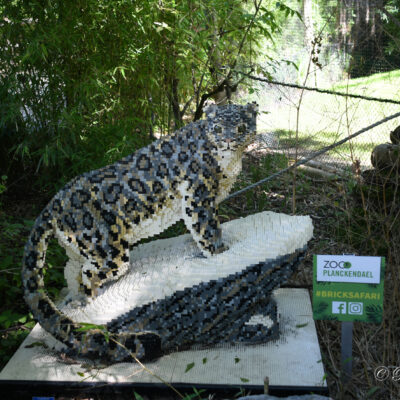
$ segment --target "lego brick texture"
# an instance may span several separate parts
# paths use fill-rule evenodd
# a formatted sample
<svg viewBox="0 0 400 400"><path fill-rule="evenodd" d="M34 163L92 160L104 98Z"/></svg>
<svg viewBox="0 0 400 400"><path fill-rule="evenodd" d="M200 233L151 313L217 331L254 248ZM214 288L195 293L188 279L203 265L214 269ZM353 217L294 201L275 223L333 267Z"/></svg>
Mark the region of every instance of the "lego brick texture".
<svg viewBox="0 0 400 400"><path fill-rule="evenodd" d="M310 299L307 289L295 289L282 288L274 290L273 297L277 305L280 334L278 339L262 344L248 345L238 344L234 345L222 344L211 347L171 353L151 362L145 363L146 367L164 380L173 384L236 385L256 385L262 388L264 377L269 376L270 385L281 386L297 386L326 387L326 383L317 336L313 319ZM43 342L51 347L56 341L37 324L35 328L0 374L0 381L7 380L64 382L68 385L73 382L105 382L109 384L127 383L138 384L160 384L160 380L147 372L134 362L117 363L105 368L88 370L87 364L76 363L70 364L61 360L55 352L40 346L25 348L33 343ZM187 372L187 366L193 364L192 368Z"/></svg>
<svg viewBox="0 0 400 400"><path fill-rule="evenodd" d="M181 350L193 345L204 346L221 343L261 343L277 336L276 308L270 297L272 290L285 283L297 264L312 233L311 218L300 216L290 217L283 214L265 212L223 224L223 241L228 244L229 250L210 259L201 257L195 243L189 235L153 242L139 246L132 254L131 271L117 282L105 288L104 292L82 308L63 308L63 312L73 320L106 325L108 331L116 334L138 332L153 332L161 336L161 351L165 354L171 351ZM269 325L247 323L250 317L257 314L267 316L273 322ZM283 235L276 235L277 228Z"/></svg>

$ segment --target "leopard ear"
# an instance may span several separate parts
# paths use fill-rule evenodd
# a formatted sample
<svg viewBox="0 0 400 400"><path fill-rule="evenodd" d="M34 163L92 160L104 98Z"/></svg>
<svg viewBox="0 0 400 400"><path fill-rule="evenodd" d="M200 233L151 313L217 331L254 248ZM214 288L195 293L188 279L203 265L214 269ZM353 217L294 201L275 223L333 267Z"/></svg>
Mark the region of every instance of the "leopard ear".
<svg viewBox="0 0 400 400"><path fill-rule="evenodd" d="M217 108L217 107L219 107L214 104L212 104L205 109L205 113L207 118L214 118L216 116Z"/></svg>
<svg viewBox="0 0 400 400"><path fill-rule="evenodd" d="M246 106L248 110L253 112L256 113L257 113L259 108L257 103L255 102L251 102L253 103L248 103Z"/></svg>

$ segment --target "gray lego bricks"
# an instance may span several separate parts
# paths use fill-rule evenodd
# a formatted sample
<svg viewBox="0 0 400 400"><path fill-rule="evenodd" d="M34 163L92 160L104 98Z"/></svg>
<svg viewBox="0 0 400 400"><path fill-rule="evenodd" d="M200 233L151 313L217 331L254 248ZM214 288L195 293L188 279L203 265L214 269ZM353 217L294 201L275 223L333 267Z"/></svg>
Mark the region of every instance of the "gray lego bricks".
<svg viewBox="0 0 400 400"><path fill-rule="evenodd" d="M138 332L153 332L160 336L161 342L153 346L154 357L189 348L194 345L204 347L224 343L261 343L277 338L279 328L276 317L276 306L271 297L273 290L286 282L302 257L308 241L312 236L313 229L311 219L307 216L291 216L270 212L264 212L222 224L222 239L230 249L209 259L202 257L190 234L176 238L159 240L138 246L131 254L131 265L126 275L106 286L98 296L83 306L74 307L73 301L60 309L72 320L102 325L112 334L120 335ZM267 325L258 324L248 325L248 320L254 315L265 316L269 321Z"/></svg>
<svg viewBox="0 0 400 400"><path fill-rule="evenodd" d="M318 362L321 357L313 321L311 307L307 291L296 289L273 289L284 283L296 264L313 233L312 221L309 217L264 212L222 224L222 239L230 249L211 258L200 258L197 246L190 234L140 245L131 252L131 264L125 276L107 286L99 296L83 306L76 306L71 302L59 308L71 319L89 323L107 325L111 331L120 332L144 328L160 330L164 354L145 365L167 382L180 382L210 384L245 384L241 377L250 385L262 385L263 376L269 375L271 385L324 385L322 364ZM81 357L72 363L61 356L67 348L37 325L0 375L0 380L19 380L79 382L84 374L85 382L116 382L159 383L158 379L145 371L134 361L113 364L104 369L96 369L97 363ZM187 365L193 363L195 367L186 373ZM137 328L135 320L141 320L143 325ZM87 370L89 364L94 370Z"/></svg>
<svg viewBox="0 0 400 400"><path fill-rule="evenodd" d="M25 299L35 319L52 335L70 348L71 352L116 362L129 358L132 354L141 359L155 357L157 348L161 348L161 337L154 332L133 330L115 333L113 337L119 344L108 340L97 328L83 330L79 320L69 319L49 298L44 287L43 270L46 266L44 260L49 239L54 236L65 249L69 259L66 268L66 276L71 298L84 294L91 298L97 297L108 284L121 278L128 270L131 256L130 249L137 242L162 232L178 220L183 220L199 250L206 258L227 251L227 246L221 239L221 230L217 212L218 204L227 196L241 168L241 158L244 150L256 134L257 104L239 105L229 104L220 107L210 106L206 111L206 118L189 124L169 136L160 139L115 163L76 177L55 195L36 220L25 248L23 260L22 279Z"/></svg>

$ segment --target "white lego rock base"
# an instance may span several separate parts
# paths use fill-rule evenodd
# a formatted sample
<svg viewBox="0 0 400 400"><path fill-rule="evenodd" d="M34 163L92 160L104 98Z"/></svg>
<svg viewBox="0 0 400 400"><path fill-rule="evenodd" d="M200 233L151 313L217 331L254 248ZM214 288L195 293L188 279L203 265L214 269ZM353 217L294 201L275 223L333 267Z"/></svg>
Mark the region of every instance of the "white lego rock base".
<svg viewBox="0 0 400 400"><path fill-rule="evenodd" d="M106 323L137 306L161 299L171 295L176 291L242 271L245 267L277 258L303 248L312 237L313 229L311 218L307 216L291 216L270 212L263 212L222 224L222 240L230 249L210 258L199 258L200 252L189 234L170 239L159 240L141 245L134 249L131 253L131 268L128 274L112 284L93 301L89 302L84 308L64 307L63 311L75 321L102 324Z"/></svg>
<svg viewBox="0 0 400 400"><path fill-rule="evenodd" d="M264 378L268 375L271 386L295 386L326 387L321 357L308 291L304 289L285 289L276 289L273 296L277 303L280 320L280 339L260 345L223 345L208 349L184 351L170 354L145 365L154 373L169 383L216 385L256 385L262 387ZM137 383L149 383L160 384L160 380L142 369L138 364L132 363L115 364L103 369L88 370L85 365L64 363L54 352L37 345L42 342L52 347L54 340L37 324L31 333L0 374L0 386L2 381L65 382L80 382ZM187 366L194 363L193 368L186 372ZM33 343L37 344L33 347L25 348Z"/></svg>
<svg viewBox="0 0 400 400"><path fill-rule="evenodd" d="M303 248L312 236L312 222L308 216L289 216L268 211L223 224L223 241L229 246L229 250L211 258L198 258L199 251L189 235L184 235L177 238L156 241L138 246L131 254L131 268L127 275L111 285L99 296L84 307L76 308L68 306L62 310L76 321L104 324L135 307L169 296L178 290L238 272L250 265L273 260ZM260 345L221 345L209 349L185 351L169 354L147 365L153 372L169 382L216 384L236 384L261 385L264 377L269 376L271 385L323 386L323 369L308 294L306 290L278 289L274 293L280 316L281 335L279 340ZM115 364L104 369L88 371L80 364L67 364L60 359L59 353L52 349L61 349L61 344L54 339L37 325L0 374L0 383L5 380L56 381L114 382L159 383L158 379L144 371L135 363ZM249 319L248 324L262 323L268 325L272 322L263 316L254 316ZM195 367L185 373L187 365L194 362ZM25 347L33 343L34 347Z"/></svg>

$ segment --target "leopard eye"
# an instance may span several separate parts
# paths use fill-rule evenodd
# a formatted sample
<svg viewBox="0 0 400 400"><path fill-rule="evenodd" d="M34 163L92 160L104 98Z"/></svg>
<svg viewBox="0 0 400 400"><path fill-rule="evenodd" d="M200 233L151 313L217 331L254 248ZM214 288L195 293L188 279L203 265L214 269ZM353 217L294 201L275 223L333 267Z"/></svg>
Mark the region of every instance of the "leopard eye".
<svg viewBox="0 0 400 400"><path fill-rule="evenodd" d="M214 127L214 132L218 134L222 133L222 129L221 126L217 125Z"/></svg>
<svg viewBox="0 0 400 400"><path fill-rule="evenodd" d="M246 133L247 128L245 124L243 124L238 127L238 131L241 135L242 134Z"/></svg>

